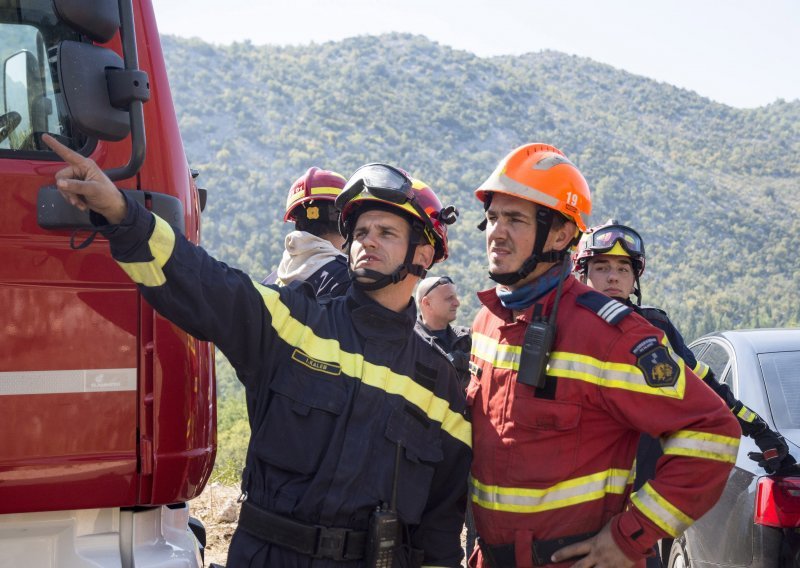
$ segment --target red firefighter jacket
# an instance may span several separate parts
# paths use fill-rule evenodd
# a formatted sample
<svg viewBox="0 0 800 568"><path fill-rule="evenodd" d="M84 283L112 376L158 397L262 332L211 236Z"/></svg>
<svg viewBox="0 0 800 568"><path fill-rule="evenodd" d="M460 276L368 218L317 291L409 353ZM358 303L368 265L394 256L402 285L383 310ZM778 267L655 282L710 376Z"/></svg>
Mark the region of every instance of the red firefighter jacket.
<svg viewBox="0 0 800 568"><path fill-rule="evenodd" d="M524 335L533 315L534 305L517 317L501 305L494 288L477 294L484 305L473 322L472 377L467 394L473 421L473 453L471 497L478 534L490 545L514 544L517 567L532 566L532 542L597 531L610 522L615 543L633 560L643 560L659 538L678 536L718 500L736 457L741 429L733 416L713 391L695 376L672 350L663 333L626 306L570 278L565 281L557 317L557 329L544 387L537 389L516 381ZM655 478L631 495L637 441L642 431L662 440L665 455L659 460ZM540 300L545 316L551 312L555 290ZM480 556L477 566L486 566ZM570 566L575 560L557 565Z"/></svg>

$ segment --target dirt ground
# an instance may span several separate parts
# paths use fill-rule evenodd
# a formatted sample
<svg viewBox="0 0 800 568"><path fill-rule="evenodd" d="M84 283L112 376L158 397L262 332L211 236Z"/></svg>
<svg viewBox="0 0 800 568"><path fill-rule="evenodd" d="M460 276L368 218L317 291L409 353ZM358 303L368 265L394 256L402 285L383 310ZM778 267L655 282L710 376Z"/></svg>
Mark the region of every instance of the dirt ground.
<svg viewBox="0 0 800 568"><path fill-rule="evenodd" d="M206 486L201 495L189 502L191 516L198 518L206 528L205 566L215 563L224 566L226 562L228 549L234 531L236 527L239 511L239 506L237 502L240 492L239 488L212 483Z"/></svg>
<svg viewBox="0 0 800 568"><path fill-rule="evenodd" d="M206 528L205 566L215 563L224 566L226 562L228 549L233 533L236 527L239 511L239 506L237 502L240 492L238 487L232 487L213 483L208 485L200 496L190 501L190 514L200 520ZM465 542L466 530L462 534L462 547Z"/></svg>

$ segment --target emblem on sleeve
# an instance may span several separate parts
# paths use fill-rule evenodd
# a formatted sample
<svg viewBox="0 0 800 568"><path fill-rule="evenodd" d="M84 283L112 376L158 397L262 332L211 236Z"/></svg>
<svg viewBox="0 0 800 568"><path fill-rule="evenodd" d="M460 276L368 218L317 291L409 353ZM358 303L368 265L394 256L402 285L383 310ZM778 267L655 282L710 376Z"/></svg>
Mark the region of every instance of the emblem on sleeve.
<svg viewBox="0 0 800 568"><path fill-rule="evenodd" d="M671 387L675 385L680 375L680 370L677 363L672 359L667 348L658 343L655 347L644 352L640 351L637 353L634 347L633 353L638 356L636 365L643 373L646 383L650 386L656 388Z"/></svg>

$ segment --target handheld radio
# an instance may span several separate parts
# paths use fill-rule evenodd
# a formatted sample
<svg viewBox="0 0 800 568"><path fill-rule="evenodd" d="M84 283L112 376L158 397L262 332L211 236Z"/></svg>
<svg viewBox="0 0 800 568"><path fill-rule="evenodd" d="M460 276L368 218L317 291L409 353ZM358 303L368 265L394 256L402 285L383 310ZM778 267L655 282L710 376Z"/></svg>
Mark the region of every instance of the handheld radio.
<svg viewBox="0 0 800 568"><path fill-rule="evenodd" d="M548 319L541 316L541 305L537 304L534 310L533 320L527 329L524 337L517 376L517 382L541 389L545 384L546 370L556 331L556 319L562 290L563 282L570 267L569 262L569 257L565 256L562 265L562 270L560 274L553 309Z"/></svg>
<svg viewBox="0 0 800 568"><path fill-rule="evenodd" d="M370 568L392 568L394 551L400 544L400 523L396 508L398 474L402 447L398 440L397 445L392 487L391 501L389 505L382 503L370 516L365 554L366 566Z"/></svg>

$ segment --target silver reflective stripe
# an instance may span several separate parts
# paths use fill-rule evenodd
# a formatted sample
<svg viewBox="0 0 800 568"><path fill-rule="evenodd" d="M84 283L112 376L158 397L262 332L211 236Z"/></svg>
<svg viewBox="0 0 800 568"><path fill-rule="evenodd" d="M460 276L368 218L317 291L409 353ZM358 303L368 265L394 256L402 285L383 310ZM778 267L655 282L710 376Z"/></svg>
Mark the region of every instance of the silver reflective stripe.
<svg viewBox="0 0 800 568"><path fill-rule="evenodd" d="M475 191L499 192L529 200L533 200L541 204L551 208L555 208L559 205L559 200L548 194L516 181L505 174L504 164L502 169L498 169Z"/></svg>
<svg viewBox="0 0 800 568"><path fill-rule="evenodd" d="M0 372L0 395L21 395L100 392L123 391L135 391L137 386L137 368L123 368L121 369L94 369L72 370Z"/></svg>
<svg viewBox="0 0 800 568"><path fill-rule="evenodd" d="M655 491L650 484L646 483L642 488L631 496L631 502L648 518L671 536L676 537L684 532L693 523L693 519L680 510Z"/></svg>
<svg viewBox="0 0 800 568"><path fill-rule="evenodd" d="M564 481L543 489L505 487L483 484L472 476L471 481L471 501L484 508L499 511L523 513L534 513L558 509L605 498L606 494L624 494L627 489L631 474L630 470L618 469L610 469L605 471Z"/></svg>

